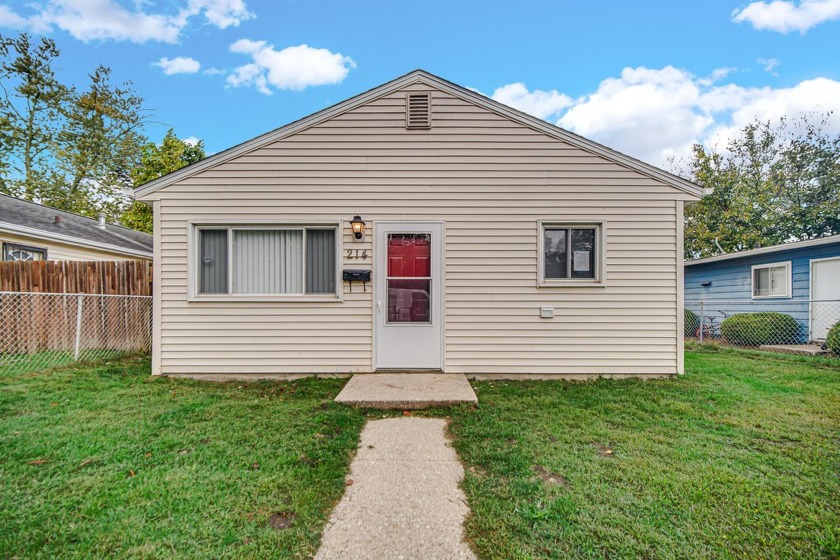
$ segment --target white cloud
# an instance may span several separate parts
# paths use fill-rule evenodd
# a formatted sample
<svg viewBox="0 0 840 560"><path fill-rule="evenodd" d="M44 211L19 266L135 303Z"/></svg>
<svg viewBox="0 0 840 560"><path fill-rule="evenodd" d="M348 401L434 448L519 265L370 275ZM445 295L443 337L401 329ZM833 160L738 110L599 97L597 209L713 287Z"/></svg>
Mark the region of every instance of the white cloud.
<svg viewBox="0 0 840 560"><path fill-rule="evenodd" d="M496 89L491 97L495 100L543 119L558 115L564 109L570 106L573 102L572 98L555 90L547 91L537 90L529 92L523 83L511 83Z"/></svg>
<svg viewBox="0 0 840 560"><path fill-rule="evenodd" d="M177 57L170 59L166 57L163 57L157 62L153 64L163 69L164 74L168 75L181 74L196 74L200 69L200 63L195 59L187 57Z"/></svg>
<svg viewBox="0 0 840 560"><path fill-rule="evenodd" d="M21 28L27 26L27 20L12 11L8 6L0 5L0 26L12 28Z"/></svg>
<svg viewBox="0 0 840 560"><path fill-rule="evenodd" d="M208 75L221 75L226 74L226 71L218 68L212 67L205 70L204 70L203 74Z"/></svg>
<svg viewBox="0 0 840 560"><path fill-rule="evenodd" d="M761 65L766 73L770 73L775 76L779 75L773 70L780 65L780 61L774 58L758 58L756 61L757 64Z"/></svg>
<svg viewBox="0 0 840 560"><path fill-rule="evenodd" d="M699 142L721 148L744 126L756 119L769 120L806 113L835 111L826 126L827 131L840 133L840 82L825 78L807 80L788 88L757 88L740 86L736 84L712 82L709 77L699 78L684 70L669 66L659 69L625 68L620 76L603 80L595 91L576 99L556 117L556 123L560 126L622 152L659 166L668 167L668 159L686 157L692 144ZM516 98L528 99L529 91L525 87ZM543 106L535 105L539 111Z"/></svg>
<svg viewBox="0 0 840 560"><path fill-rule="evenodd" d="M182 141L186 144L193 146L195 146L201 142L202 140L194 136L188 136L190 137L183 138Z"/></svg>
<svg viewBox="0 0 840 560"><path fill-rule="evenodd" d="M821 23L832 20L840 19L840 0L801 0L798 4L792 0L773 0L769 2L759 1L753 2L742 9L736 9L732 15L734 21L740 23L745 21L751 24L755 29L775 31L782 33L797 31L804 33L811 28Z"/></svg>
<svg viewBox="0 0 840 560"><path fill-rule="evenodd" d="M143 12L143 3L135 1L129 9L117 0L48 0L43 4L29 6L30 13L26 15L14 12L6 6L0 6L0 25L20 29L28 29L42 33L50 32L55 27L64 30L77 39L85 42L99 40L131 41L137 43L152 41L175 43L191 19L202 14L207 22L221 29L231 26L238 26L240 22L254 17L242 0L190 0L176 12L168 14Z"/></svg>
<svg viewBox="0 0 840 560"><path fill-rule="evenodd" d="M235 68L227 78L227 83L233 87L254 86L261 94L272 95L271 86L277 89L299 91L311 86L341 83L356 63L349 57L323 49L312 48L305 44L285 48L279 51L264 41L253 41L241 38L230 46L230 52L245 54L251 57L252 62Z"/></svg>

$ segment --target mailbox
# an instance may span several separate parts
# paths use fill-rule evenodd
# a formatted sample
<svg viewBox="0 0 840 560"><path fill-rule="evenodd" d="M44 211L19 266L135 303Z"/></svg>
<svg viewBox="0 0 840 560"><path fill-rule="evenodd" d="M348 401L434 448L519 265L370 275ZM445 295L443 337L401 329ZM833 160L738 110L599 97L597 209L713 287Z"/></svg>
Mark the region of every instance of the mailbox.
<svg viewBox="0 0 840 560"><path fill-rule="evenodd" d="M343 272L343 280L351 282L371 282L371 270L349 269L344 269Z"/></svg>

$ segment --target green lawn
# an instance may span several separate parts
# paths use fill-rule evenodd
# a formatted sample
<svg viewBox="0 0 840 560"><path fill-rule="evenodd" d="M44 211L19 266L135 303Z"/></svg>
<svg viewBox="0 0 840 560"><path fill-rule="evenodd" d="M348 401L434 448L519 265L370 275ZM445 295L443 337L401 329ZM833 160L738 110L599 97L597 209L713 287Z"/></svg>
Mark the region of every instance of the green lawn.
<svg viewBox="0 0 840 560"><path fill-rule="evenodd" d="M149 377L149 360L136 358L98 367L86 366L30 374L0 373L0 558L111 557L159 558L182 557L305 557L315 552L323 525L344 489L344 477L364 419L361 413L334 404L331 400L343 384L341 380L303 381L288 383L219 384ZM271 528L271 515L284 514L293 521L289 529Z"/></svg>
<svg viewBox="0 0 840 560"><path fill-rule="evenodd" d="M819 360L734 351L700 351L687 354L687 375L673 381L602 381L587 384L482 382L474 384L481 403L476 410L460 409L453 416L452 430L467 472L464 485L472 511L466 531L481 558L840 558L840 368Z"/></svg>
<svg viewBox="0 0 840 560"><path fill-rule="evenodd" d="M451 416L454 441L467 469L464 485L472 510L467 535L482 558L590 557L595 558L709 558L840 557L840 367L821 360L712 349L687 353L687 375L666 381L605 380L583 384L556 382L475 382L481 405L425 413ZM286 383L219 384L148 377L148 360L132 359L107 364L31 373L0 373L0 557L299 557L313 554L330 509L343 493L345 475L365 417L382 417L331 403L343 380L308 380ZM291 528L274 529L269 521L276 512L292 517Z"/></svg>

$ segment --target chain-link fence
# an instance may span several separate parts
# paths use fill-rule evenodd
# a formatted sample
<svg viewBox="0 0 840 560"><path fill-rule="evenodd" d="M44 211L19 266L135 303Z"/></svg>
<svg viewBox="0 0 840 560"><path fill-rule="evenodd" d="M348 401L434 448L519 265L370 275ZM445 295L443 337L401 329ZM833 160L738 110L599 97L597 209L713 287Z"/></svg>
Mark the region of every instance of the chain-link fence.
<svg viewBox="0 0 840 560"><path fill-rule="evenodd" d="M0 372L32 371L82 360L98 360L126 354L149 352L151 347L152 298L147 296L46 293L0 292Z"/></svg>
<svg viewBox="0 0 840 560"><path fill-rule="evenodd" d="M685 337L700 343L708 343L840 358L840 326L834 327L840 323L840 300L759 299L745 300L706 299L706 300L685 300ZM833 328L835 334L830 336Z"/></svg>

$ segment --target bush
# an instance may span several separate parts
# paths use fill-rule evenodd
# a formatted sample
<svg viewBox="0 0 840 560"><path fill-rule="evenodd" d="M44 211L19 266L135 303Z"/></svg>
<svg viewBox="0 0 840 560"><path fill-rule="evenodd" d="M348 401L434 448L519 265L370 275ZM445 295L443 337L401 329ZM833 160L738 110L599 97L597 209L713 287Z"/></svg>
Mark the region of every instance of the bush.
<svg viewBox="0 0 840 560"><path fill-rule="evenodd" d="M826 346L835 354L840 355L840 322L838 322L830 329L826 338Z"/></svg>
<svg viewBox="0 0 840 560"><path fill-rule="evenodd" d="M790 315L774 312L758 312L737 314L725 319L720 327L722 336L728 343L747 346L758 346L768 344L793 344L798 342L798 336L799 326L796 320Z"/></svg>
<svg viewBox="0 0 840 560"><path fill-rule="evenodd" d="M692 311L688 309L684 309L684 336L692 336L696 333L699 326L699 319L697 315Z"/></svg>

